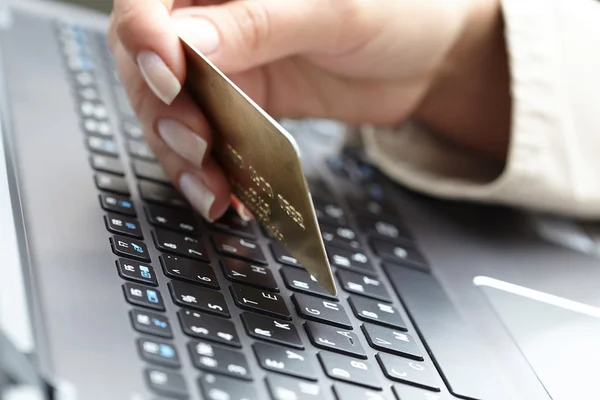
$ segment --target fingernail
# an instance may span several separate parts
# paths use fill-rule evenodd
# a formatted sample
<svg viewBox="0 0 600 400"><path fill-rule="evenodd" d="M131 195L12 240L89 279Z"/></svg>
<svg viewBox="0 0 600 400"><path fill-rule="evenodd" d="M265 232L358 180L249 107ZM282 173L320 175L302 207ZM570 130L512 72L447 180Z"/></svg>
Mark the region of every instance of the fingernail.
<svg viewBox="0 0 600 400"><path fill-rule="evenodd" d="M156 53L148 51L139 52L137 59L138 65L145 80L156 96L160 98L165 104L170 105L177 96L181 90L181 84L177 78L161 58Z"/></svg>
<svg viewBox="0 0 600 400"><path fill-rule="evenodd" d="M247 222L251 221L254 217L253 216L243 203L234 195L231 196L231 201L232 207L233 207L240 218Z"/></svg>
<svg viewBox="0 0 600 400"><path fill-rule="evenodd" d="M179 36L180 36L190 42L203 54L208 55L215 52L219 45L219 33L215 26L209 20L202 18L181 18L176 21L175 25L177 28Z"/></svg>
<svg viewBox="0 0 600 400"><path fill-rule="evenodd" d="M210 216L210 211L215 199L214 194L199 180L193 174L183 174L179 181L180 188L182 193L197 211L206 219L210 222L213 222Z"/></svg>
<svg viewBox="0 0 600 400"><path fill-rule="evenodd" d="M157 130L160 136L172 150L199 168L201 168L207 147L206 141L179 121L171 119L162 119L157 124Z"/></svg>

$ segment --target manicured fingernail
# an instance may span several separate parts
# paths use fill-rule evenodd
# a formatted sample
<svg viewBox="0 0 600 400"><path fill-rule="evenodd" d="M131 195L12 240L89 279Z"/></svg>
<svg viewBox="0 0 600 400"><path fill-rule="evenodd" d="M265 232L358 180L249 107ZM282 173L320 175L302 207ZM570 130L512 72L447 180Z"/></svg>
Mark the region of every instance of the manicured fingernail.
<svg viewBox="0 0 600 400"><path fill-rule="evenodd" d="M157 124L157 130L160 136L172 150L199 168L201 168L207 147L207 142L197 134L192 131L185 125L176 120L170 119L162 119Z"/></svg>
<svg viewBox="0 0 600 400"><path fill-rule="evenodd" d="M253 215L250 212L242 202L234 195L232 195L231 198L231 204L234 209L240 218L241 218L245 221L248 222L254 219Z"/></svg>
<svg viewBox="0 0 600 400"><path fill-rule="evenodd" d="M138 65L145 80L156 96L160 98L165 104L170 105L177 96L181 90L181 84L177 78L161 58L156 53L148 51L140 52L137 58Z"/></svg>
<svg viewBox="0 0 600 400"><path fill-rule="evenodd" d="M210 211L215 199L214 194L199 180L193 174L183 174L179 181L181 191L194 208L206 219L210 222L213 222L210 216Z"/></svg>
<svg viewBox="0 0 600 400"><path fill-rule="evenodd" d="M215 52L219 45L219 34L217 29L209 20L202 18L181 18L175 23L179 36L185 39L195 46L197 50L206 55L208 55Z"/></svg>

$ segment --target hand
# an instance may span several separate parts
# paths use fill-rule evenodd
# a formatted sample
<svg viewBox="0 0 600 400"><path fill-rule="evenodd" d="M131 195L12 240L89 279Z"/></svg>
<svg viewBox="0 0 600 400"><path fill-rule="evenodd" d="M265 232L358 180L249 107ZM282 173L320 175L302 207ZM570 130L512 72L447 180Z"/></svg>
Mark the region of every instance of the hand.
<svg viewBox="0 0 600 400"><path fill-rule="evenodd" d="M207 219L213 220L221 215L229 206L230 190L224 174L210 154L211 134L206 121L181 86L186 74L184 56L177 34L190 41L274 118L326 117L352 123L394 124L413 114L418 115L469 145L487 147L489 141L476 134L461 138L466 129L457 114L444 117L446 106L464 113L469 101L457 101L451 89L463 80L470 82L482 66L489 57L469 57L491 41L498 16L498 0L440 0L416 1L404 0L240 0L235 1L203 0L116 0L111 20L110 42L117 61L118 68L132 105L141 122L148 142L169 177L195 208ZM485 80L475 79L475 83L466 84L468 94L479 94L478 89L487 86Z"/></svg>

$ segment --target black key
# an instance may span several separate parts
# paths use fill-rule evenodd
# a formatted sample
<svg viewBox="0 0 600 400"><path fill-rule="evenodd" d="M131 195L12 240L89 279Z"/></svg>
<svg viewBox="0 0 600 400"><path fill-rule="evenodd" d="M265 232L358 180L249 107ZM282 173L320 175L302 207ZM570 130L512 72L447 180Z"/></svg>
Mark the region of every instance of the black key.
<svg viewBox="0 0 600 400"><path fill-rule="evenodd" d="M183 331L189 336L221 343L235 347L241 347L240 340L234 325L231 321L218 317L206 314L188 310L179 310L178 315Z"/></svg>
<svg viewBox="0 0 600 400"><path fill-rule="evenodd" d="M315 212L319 222L323 222L328 223L335 225L342 224L345 222L345 218L343 209L338 205L332 202L325 201L317 199L314 203Z"/></svg>
<svg viewBox="0 0 600 400"><path fill-rule="evenodd" d="M143 242L132 239L122 236L117 235L113 235L110 239L110 241L113 251L116 255L138 259L142 261L149 262L150 260L149 254L146 246Z"/></svg>
<svg viewBox="0 0 600 400"><path fill-rule="evenodd" d="M130 317L134 328L139 332L152 335L168 338L172 338L173 336L171 327L167 317L156 313L134 309L130 311Z"/></svg>
<svg viewBox="0 0 600 400"><path fill-rule="evenodd" d="M145 142L133 140L128 140L127 143L128 152L132 157L144 160L151 161L157 161L154 155L149 147Z"/></svg>
<svg viewBox="0 0 600 400"><path fill-rule="evenodd" d="M336 354L324 352L319 352L318 356L325 372L330 378L347 382L379 390L382 388L373 367L368 361L362 361Z"/></svg>
<svg viewBox="0 0 600 400"><path fill-rule="evenodd" d="M460 397L475 398L503 398L500 394L504 393L503 385L492 368L493 362L486 353L485 346L472 329L462 318L455 308L442 287L431 274L422 272L412 268L384 265L384 269L408 313L418 328L428 353L432 357L449 388L450 392Z"/></svg>
<svg viewBox="0 0 600 400"><path fill-rule="evenodd" d="M183 282L171 281L168 284L173 300L180 306L191 308L226 317L231 317L225 300L222 294L214 290L204 288Z"/></svg>
<svg viewBox="0 0 600 400"><path fill-rule="evenodd" d="M397 399L398 400L456 400L456 398L452 396L444 394L439 393L434 393L428 390L424 390L419 388L398 383L393 385L393 390Z"/></svg>
<svg viewBox="0 0 600 400"><path fill-rule="evenodd" d="M389 400L382 393L368 389L364 388L341 383L335 383L333 389L335 393L337 400L359 399L372 400ZM400 400L404 400L403 398Z"/></svg>
<svg viewBox="0 0 600 400"><path fill-rule="evenodd" d="M251 384L227 377L211 374L203 374L199 379L199 384L203 394L207 400L259 400L255 389L252 384Z"/></svg>
<svg viewBox="0 0 600 400"><path fill-rule="evenodd" d="M96 173L95 178L96 186L101 190L115 193L127 196L131 195L126 179L111 174L101 173Z"/></svg>
<svg viewBox="0 0 600 400"><path fill-rule="evenodd" d="M170 181L162 168L159 164L135 159L132 163L133 170L135 174L138 178L146 179L160 183L170 185Z"/></svg>
<svg viewBox="0 0 600 400"><path fill-rule="evenodd" d="M352 329L352 324L344 308L341 304L301 294L295 293L292 297L297 310L300 315L307 319L313 320L327 324L345 328Z"/></svg>
<svg viewBox="0 0 600 400"><path fill-rule="evenodd" d="M375 217L367 214L364 214L358 218L359 228L365 233L383 238L396 240L401 239L410 240L411 236L402 222L395 218L383 215Z"/></svg>
<svg viewBox="0 0 600 400"><path fill-rule="evenodd" d="M428 263L417 248L403 243L393 243L389 241L373 239L370 242L375 253L383 259L398 264L413 267L424 270L428 270L429 268Z"/></svg>
<svg viewBox="0 0 600 400"><path fill-rule="evenodd" d="M287 320L291 319L291 315L282 296L272 293L234 283L230 288L237 306L243 309L253 311L267 315L282 318Z"/></svg>
<svg viewBox="0 0 600 400"><path fill-rule="evenodd" d="M337 276L343 288L348 292L360 294L360 295L387 302L391 302L392 300L390 295L382 282L378 279L366 275L344 270L337 270Z"/></svg>
<svg viewBox="0 0 600 400"><path fill-rule="evenodd" d="M426 364L400 357L384 353L378 353L376 357L385 375L390 379L435 391L440 391L440 384L436 375L430 367Z"/></svg>
<svg viewBox="0 0 600 400"><path fill-rule="evenodd" d="M339 248L331 246L326 247L330 263L339 268L347 269L369 274L376 274L367 256L363 252Z"/></svg>
<svg viewBox="0 0 600 400"><path fill-rule="evenodd" d="M123 131L129 138L134 139L142 139L143 137L143 132L140 126L137 122L131 121L123 121L122 125L122 129Z"/></svg>
<svg viewBox="0 0 600 400"><path fill-rule="evenodd" d="M412 336L402 332L371 324L363 324L362 329L371 347L380 350L392 353L420 361L424 360L420 350L419 350L415 341Z"/></svg>
<svg viewBox="0 0 600 400"><path fill-rule="evenodd" d="M313 276L303 269L299 269L287 267L281 267L280 272L287 287L293 290L334 300L334 301L338 301L337 297L330 295Z"/></svg>
<svg viewBox="0 0 600 400"><path fill-rule="evenodd" d="M311 361L312 356L300 350L291 350L278 346L261 342L257 342L252 345L260 366L264 369L277 372L288 375L306 379L316 381L317 379L313 365Z"/></svg>
<svg viewBox="0 0 600 400"><path fill-rule="evenodd" d="M190 212L183 210L173 210L173 209L156 205L148 204L145 208L148 219L150 223L158 227L181 232L192 235L199 234L200 231L196 220L192 212Z"/></svg>
<svg viewBox="0 0 600 400"><path fill-rule="evenodd" d="M356 198L351 200L352 209L359 210L364 210L366 216L369 216L377 218L390 219L394 219L393 215L397 214L397 211L394 205L391 201L381 200L377 200L369 198Z"/></svg>
<svg viewBox="0 0 600 400"><path fill-rule="evenodd" d="M356 296L354 296L349 298L350 305L353 310L356 317L364 321L375 323L406 331L407 330L406 325L395 306L377 301Z"/></svg>
<svg viewBox="0 0 600 400"><path fill-rule="evenodd" d="M160 293L157 289L133 283L126 283L122 286L127 301L132 304L162 311L165 310L164 302Z"/></svg>
<svg viewBox="0 0 600 400"><path fill-rule="evenodd" d="M304 325L310 339L313 344L317 347L336 352L364 359L368 358L362 345L357 335L353 332L313 322L306 322Z"/></svg>
<svg viewBox="0 0 600 400"><path fill-rule="evenodd" d="M134 261L122 258L119 258L116 262L117 268L120 276L125 279L150 285L155 286L159 285L153 268L148 264L144 264Z"/></svg>
<svg viewBox="0 0 600 400"><path fill-rule="evenodd" d="M118 157L119 153L117 145L115 141L111 139L102 138L93 136L88 136L86 139L88 148L91 152L96 153L102 154L114 157Z"/></svg>
<svg viewBox="0 0 600 400"><path fill-rule="evenodd" d="M354 230L346 226L335 226L324 223L319 223L322 236L324 242L335 246L339 246L353 250L357 250L361 248L359 241L357 240L358 236Z"/></svg>
<svg viewBox="0 0 600 400"><path fill-rule="evenodd" d="M242 260L239 260L227 257L223 257L221 262L225 275L229 280L272 291L279 291L277 283L274 278L272 272L266 267L252 264Z"/></svg>
<svg viewBox="0 0 600 400"><path fill-rule="evenodd" d="M85 118L93 118L99 121L104 120L108 117L108 112L105 106L102 101L95 101L83 100L79 105L79 111L81 116Z"/></svg>
<svg viewBox="0 0 600 400"><path fill-rule="evenodd" d="M82 120L82 128L85 134L91 137L94 135L99 136L105 138L113 138L113 130L111 125L109 121L103 120L99 120L92 117L89 117ZM100 109L100 113L103 113L102 109Z"/></svg>
<svg viewBox="0 0 600 400"><path fill-rule="evenodd" d="M151 390L161 395L173 397L179 399L188 399L187 385L182 375L173 371L160 370L151 368L145 370L145 376L149 386L150 386Z"/></svg>
<svg viewBox="0 0 600 400"><path fill-rule="evenodd" d="M117 214L109 213L104 216L105 223L108 230L113 233L130 236L139 239L143 239L143 234L137 220L133 218L121 216Z"/></svg>
<svg viewBox="0 0 600 400"><path fill-rule="evenodd" d="M213 234L213 241L218 252L222 254L247 260L253 262L261 264L267 264L267 261L258 243L234 236L218 233Z"/></svg>
<svg viewBox="0 0 600 400"><path fill-rule="evenodd" d="M253 337L275 343L300 349L305 349L295 326L289 322L284 321L265 316L260 315L253 313L245 312L240 315L248 335Z"/></svg>
<svg viewBox="0 0 600 400"><path fill-rule="evenodd" d="M131 200L123 197L106 194L100 194L99 196L101 205L104 210L130 216L136 216L136 211Z"/></svg>
<svg viewBox="0 0 600 400"><path fill-rule="evenodd" d="M327 385L321 385L280 375L269 375L266 379L270 394L273 400L327 400L331 398Z"/></svg>
<svg viewBox="0 0 600 400"><path fill-rule="evenodd" d="M231 209L229 209L221 218L213 223L212 226L217 229L230 233L237 235L244 236L249 238L254 239L256 236L254 228L254 224L250 221L246 221L241 218L236 212Z"/></svg>
<svg viewBox="0 0 600 400"><path fill-rule="evenodd" d="M243 353L220 346L204 341L193 341L188 344L188 348L191 355L194 366L199 369L206 371L230 376L246 380L252 380L252 376L245 356Z"/></svg>
<svg viewBox="0 0 600 400"><path fill-rule="evenodd" d="M205 262L209 262L210 260L204 245L200 239L190 236L186 236L176 233L160 229L154 229L152 234L156 247L161 251L195 259Z"/></svg>
<svg viewBox="0 0 600 400"><path fill-rule="evenodd" d="M196 283L215 289L219 289L219 285L215 274L212 267L208 264L169 255L161 255L159 259L163 268L164 274L172 278Z"/></svg>
<svg viewBox="0 0 600 400"><path fill-rule="evenodd" d="M141 338L137 342L138 349L143 359L149 362L169 367L176 368L180 367L180 361L176 350L173 345L163 341L159 341L151 339Z"/></svg>
<svg viewBox="0 0 600 400"><path fill-rule="evenodd" d="M106 172L118 175L124 175L124 170L123 166L121 162L118 158L113 157L109 157L97 154L92 154L90 157L90 161L92 168L98 171Z"/></svg>
<svg viewBox="0 0 600 400"><path fill-rule="evenodd" d="M279 263L287 265L298 267L302 267L301 263L295 258L290 255L281 242L277 241L273 241L270 245L274 257Z"/></svg>
<svg viewBox="0 0 600 400"><path fill-rule="evenodd" d="M181 208L189 208L187 201L174 189L170 187L145 180L140 180L139 188L142 199L146 201L172 207Z"/></svg>

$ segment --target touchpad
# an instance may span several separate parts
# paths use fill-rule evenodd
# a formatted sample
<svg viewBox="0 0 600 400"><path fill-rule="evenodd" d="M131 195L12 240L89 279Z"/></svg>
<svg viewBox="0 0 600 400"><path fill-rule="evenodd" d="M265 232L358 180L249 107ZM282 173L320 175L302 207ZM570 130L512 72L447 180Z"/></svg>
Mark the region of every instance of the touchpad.
<svg viewBox="0 0 600 400"><path fill-rule="evenodd" d="M565 400L597 398L600 366L600 309L534 290L485 277L478 277L474 281L484 292L502 321L545 388L553 400Z"/></svg>

